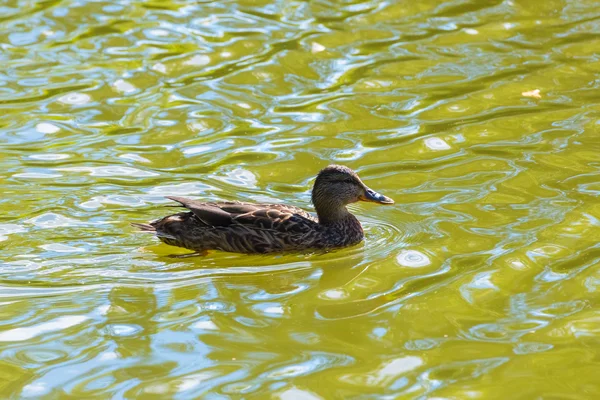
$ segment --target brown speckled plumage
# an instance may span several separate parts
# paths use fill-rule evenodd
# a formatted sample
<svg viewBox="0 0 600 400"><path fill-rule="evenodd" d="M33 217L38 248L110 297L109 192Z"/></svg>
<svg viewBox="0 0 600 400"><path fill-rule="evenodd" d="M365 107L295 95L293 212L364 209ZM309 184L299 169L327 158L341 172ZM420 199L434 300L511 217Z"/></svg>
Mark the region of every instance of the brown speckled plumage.
<svg viewBox="0 0 600 400"><path fill-rule="evenodd" d="M166 197L177 202L190 211L171 215L147 224L133 224L143 231L155 233L163 243L193 250L200 253L213 249L240 253L265 253L291 251L326 249L353 245L361 242L364 236L360 222L346 209L346 205L359 200L376 202L384 204L393 204L392 200L369 189L351 169L342 166L332 165L320 171L313 188L312 197L318 218L297 207L280 204L257 204L237 202L206 203L179 197Z"/></svg>

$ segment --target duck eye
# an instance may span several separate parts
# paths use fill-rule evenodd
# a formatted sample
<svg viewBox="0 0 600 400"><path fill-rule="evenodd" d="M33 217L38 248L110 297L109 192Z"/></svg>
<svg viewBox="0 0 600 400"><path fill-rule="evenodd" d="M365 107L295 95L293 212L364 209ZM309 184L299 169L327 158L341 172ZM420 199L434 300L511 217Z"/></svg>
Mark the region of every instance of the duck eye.
<svg viewBox="0 0 600 400"><path fill-rule="evenodd" d="M342 181L345 183L351 183L349 184L353 183L353 180L351 178L347 178Z"/></svg>

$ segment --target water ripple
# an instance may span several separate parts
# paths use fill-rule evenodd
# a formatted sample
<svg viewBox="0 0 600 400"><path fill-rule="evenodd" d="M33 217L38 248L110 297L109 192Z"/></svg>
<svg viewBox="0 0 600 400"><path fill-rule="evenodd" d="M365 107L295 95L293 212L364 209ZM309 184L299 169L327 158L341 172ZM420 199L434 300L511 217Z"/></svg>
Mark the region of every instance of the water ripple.
<svg viewBox="0 0 600 400"><path fill-rule="evenodd" d="M3 71L0 75L0 177L3 195L0 202L1 389L6 398L70 397L129 398L275 397L283 400L368 397L453 398L600 396L597 382L600 235L598 116L597 4L590 0L539 2L491 1L402 2L370 0L257 2L239 1L25 1L0 5L0 37ZM367 239L359 246L324 253L244 256L214 252L202 258L172 259L164 256L179 252L146 235L134 234L128 224L166 215L169 194L201 199L291 203L311 210L310 190L316 171L333 161L356 169L367 184L397 201L393 207L356 203L349 208L362 221Z"/></svg>

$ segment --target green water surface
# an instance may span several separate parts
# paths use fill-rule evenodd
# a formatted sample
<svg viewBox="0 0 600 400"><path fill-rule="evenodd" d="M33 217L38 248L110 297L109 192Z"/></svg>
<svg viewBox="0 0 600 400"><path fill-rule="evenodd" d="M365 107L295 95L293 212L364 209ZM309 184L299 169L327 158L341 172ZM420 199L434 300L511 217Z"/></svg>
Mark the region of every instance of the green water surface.
<svg viewBox="0 0 600 400"><path fill-rule="evenodd" d="M0 12L0 398L84 399L89 398L142 399L592 399L600 398L600 8L597 0L294 0L152 0L2 0ZM367 185L396 200L395 206L352 205L366 232L365 244L321 255L303 254L252 256L215 252L201 258L173 259L166 255L186 253L130 228L129 221L144 222L168 214L166 194L213 200L284 202L310 209L310 189L316 172L331 162L356 169Z"/></svg>

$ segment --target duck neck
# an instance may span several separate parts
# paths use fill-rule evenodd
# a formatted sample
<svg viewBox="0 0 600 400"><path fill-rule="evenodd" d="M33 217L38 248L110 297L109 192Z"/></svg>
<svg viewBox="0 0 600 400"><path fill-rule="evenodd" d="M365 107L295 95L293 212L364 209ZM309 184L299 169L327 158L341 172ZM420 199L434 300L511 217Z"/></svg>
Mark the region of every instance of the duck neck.
<svg viewBox="0 0 600 400"><path fill-rule="evenodd" d="M354 218L350 212L346 208L344 204L334 201L329 202L317 202L314 204L318 217L319 223L323 225L332 225L336 224L341 223L350 219Z"/></svg>

